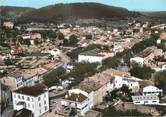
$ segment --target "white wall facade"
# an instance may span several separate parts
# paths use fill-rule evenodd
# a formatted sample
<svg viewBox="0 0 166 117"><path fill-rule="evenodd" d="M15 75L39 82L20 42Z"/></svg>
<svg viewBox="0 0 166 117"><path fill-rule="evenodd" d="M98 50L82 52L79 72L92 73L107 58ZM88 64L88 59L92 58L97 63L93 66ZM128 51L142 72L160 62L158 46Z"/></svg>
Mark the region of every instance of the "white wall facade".
<svg viewBox="0 0 166 117"><path fill-rule="evenodd" d="M108 89L108 91L111 91L115 89L119 89L124 85L128 86L129 88L130 89L131 89L133 93L135 93L139 91L140 87L138 82L133 80L134 79L128 78L127 78L116 76L113 81L110 85Z"/></svg>
<svg viewBox="0 0 166 117"><path fill-rule="evenodd" d="M34 116L34 117L38 117L43 114L49 110L49 101L48 92L43 93L40 95L36 97L27 95L21 94L14 92L12 93L13 103L13 108L14 110L18 110L18 105L16 105L20 102L24 102L25 104L24 108L28 109L28 110L32 111L32 112Z"/></svg>
<svg viewBox="0 0 166 117"><path fill-rule="evenodd" d="M87 111L91 108L92 108L93 102L91 98L88 93L79 89L72 89L68 91L68 93L69 95L73 93L76 94L80 94L80 93L86 96L88 98L82 102L71 101L69 100L64 99L61 101L61 105L66 106L68 106L72 108L76 108L79 109L81 115L84 116Z"/></svg>
<svg viewBox="0 0 166 117"><path fill-rule="evenodd" d="M158 97L158 96L153 95L149 95L147 96L132 96L133 102L134 104L141 105L156 105L160 103L160 101Z"/></svg>
<svg viewBox="0 0 166 117"><path fill-rule="evenodd" d="M83 62L96 63L101 63L104 58L105 60L105 57L101 56L90 56L82 55L78 55L78 62Z"/></svg>

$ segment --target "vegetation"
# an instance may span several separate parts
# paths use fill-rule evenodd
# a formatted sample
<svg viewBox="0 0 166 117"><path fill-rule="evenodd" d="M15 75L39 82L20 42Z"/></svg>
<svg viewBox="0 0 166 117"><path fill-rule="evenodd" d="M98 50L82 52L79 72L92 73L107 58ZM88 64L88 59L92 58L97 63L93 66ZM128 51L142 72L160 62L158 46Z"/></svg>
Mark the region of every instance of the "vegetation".
<svg viewBox="0 0 166 117"><path fill-rule="evenodd" d="M58 37L57 36L57 35L55 31L51 30L46 30L42 31L35 31L36 33L40 33L44 39L50 38L50 39Z"/></svg>
<svg viewBox="0 0 166 117"><path fill-rule="evenodd" d="M117 110L115 108L111 106L107 107L109 108L103 110L99 109L94 109L101 112L102 112L103 116L104 117L110 117L125 116L142 116L140 117L150 116L150 115L142 113L136 110L129 110L125 111Z"/></svg>
<svg viewBox="0 0 166 117"><path fill-rule="evenodd" d="M82 81L84 79L82 78L88 77L95 74L97 71L97 65L99 64L95 63L77 63L72 71L64 76L64 78L71 78L69 77L75 78L76 82L76 84Z"/></svg>
<svg viewBox="0 0 166 117"><path fill-rule="evenodd" d="M49 87L50 87L57 84L58 82L59 84L59 80L65 73L65 69L61 67L60 67L56 69L55 69L49 73L43 76L44 81L44 85L45 84Z"/></svg>
<svg viewBox="0 0 166 117"><path fill-rule="evenodd" d="M72 71L68 73L66 73L65 69L62 67L60 67L43 76L44 82L48 87L50 87L59 83L59 79L63 79L61 80L67 79L73 77L71 78L75 78L76 82L75 82L76 84L82 81L84 77L87 77L95 74L97 70L96 71L97 65L96 63L77 63Z"/></svg>
<svg viewBox="0 0 166 117"><path fill-rule="evenodd" d="M142 79L150 79L152 77L152 73L154 73L154 69L153 71L149 66L148 68L145 64L143 67L137 66L139 65L135 65L131 67L133 68L130 70L131 75Z"/></svg>
<svg viewBox="0 0 166 117"><path fill-rule="evenodd" d="M78 40L76 35L72 35L68 38L70 39L64 39L63 44L65 46L72 46L70 47L75 46L76 46L78 41Z"/></svg>
<svg viewBox="0 0 166 117"><path fill-rule="evenodd" d="M150 38L142 41L136 44L130 49L124 51L120 53L118 53L113 57L108 58L104 60L103 59L102 65L102 69L115 68L117 68L119 64L120 64L122 59L124 60L124 64L125 62L129 67L130 65L130 58L134 56L133 55L137 54L142 51L148 47L153 46L156 44L156 39L158 39L158 35L152 34ZM149 69L144 68L147 70ZM141 77L141 74L140 75Z"/></svg>
<svg viewBox="0 0 166 117"><path fill-rule="evenodd" d="M71 59L76 60L77 59L79 54L83 52L95 49L108 50L109 50L109 47L108 46L104 46L96 44L91 44L93 45L88 45L87 47L83 48L84 47L79 47L75 49L70 52L67 53L67 54Z"/></svg>
<svg viewBox="0 0 166 117"><path fill-rule="evenodd" d="M161 71L163 72L157 72L154 77L154 81L157 86L162 89L163 89L163 90L166 94L166 71Z"/></svg>
<svg viewBox="0 0 166 117"><path fill-rule="evenodd" d="M16 61L12 59L9 59L9 58L5 60L5 65L9 66L10 65L14 65Z"/></svg>
<svg viewBox="0 0 166 117"><path fill-rule="evenodd" d="M166 41L163 41L163 39L159 45L157 45L158 48L163 50L166 51Z"/></svg>
<svg viewBox="0 0 166 117"><path fill-rule="evenodd" d="M107 19L111 18L112 19L116 18L117 19L124 19L132 15L127 9L115 7L110 6L97 3L72 3L70 4L57 4L53 6L50 6L44 7L40 9L36 9L36 10L32 12L28 12L20 17L18 18L19 22L30 22L34 21L39 22L53 22L67 20L73 21L74 24L76 18L79 19L100 19L102 18ZM47 17L44 15L47 14ZM70 9L70 13L69 11Z"/></svg>

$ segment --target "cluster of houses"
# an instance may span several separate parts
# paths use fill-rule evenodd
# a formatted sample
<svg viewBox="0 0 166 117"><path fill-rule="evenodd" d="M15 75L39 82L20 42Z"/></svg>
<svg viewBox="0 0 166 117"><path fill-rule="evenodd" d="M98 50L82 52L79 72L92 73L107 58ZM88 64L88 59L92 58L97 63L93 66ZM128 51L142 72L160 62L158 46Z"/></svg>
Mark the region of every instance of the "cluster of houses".
<svg viewBox="0 0 166 117"><path fill-rule="evenodd" d="M40 33L32 33L32 31L54 30L58 30L64 34L65 39L69 39L70 35L73 34L77 35L79 41L78 44L79 47L84 47L90 44L110 45L113 48L109 51L107 51L96 49L92 50L81 53L78 56L78 62L98 63L102 63L103 60L109 57L113 57L116 53L121 52L127 48L131 48L135 44L139 42L150 35L150 31L145 31L143 30L149 26L148 22L142 24L134 22L128 24L128 28L124 30L126 31L117 28L113 29L112 28L107 30L93 26L87 27L74 26L70 25L66 27L66 25L57 25L51 24L43 25L45 24L32 23L24 25L23 26L28 33L20 35L23 40L29 40L32 46L28 48L24 46L19 43L19 47L20 47L22 51L27 50L30 54L25 57L21 57L17 58L20 53L14 52L20 48L13 48L12 51L7 52L1 51L0 60L1 64L8 58L13 59L17 59L16 65L9 66L1 65L0 69L7 69L5 70L1 70L0 73L4 75L0 76L1 97L1 101L5 105L12 103L14 112L14 116L23 115L29 117L38 117L48 113L50 109L50 100L49 93L50 90L59 89L63 90L65 88L57 87L53 87L49 88L42 83L43 79L43 75L48 73L53 70L61 66L66 66L66 71L73 69L73 66L69 64L67 60L62 60L62 54L61 50L54 46L54 44L46 41L45 43L40 45L40 48L35 46L35 41L43 38ZM113 69L108 69L85 79L76 86L69 89L65 90L65 95L60 97L60 105L64 108L59 111L57 109L57 114L62 114L68 116L69 112L75 109L76 113L81 116L86 116L86 113L90 110L95 106L100 104L104 101L104 97L109 93L117 89L121 89L124 85L128 87L132 94L132 99L134 104L139 105L166 105L162 98L164 96L163 91L152 84L145 85L141 79L131 76L128 72L124 72ZM162 50L155 47L150 47L141 52L133 58L130 59L131 64L137 63L141 66L146 65L157 69L155 66L160 63L153 63L156 56L166 56L166 55ZM3 26L10 29L13 29L14 25L12 22L4 22ZM160 68L163 70L166 70L166 66L162 63ZM68 81L62 81L62 84L67 84ZM87 35L91 35L91 39L87 39ZM17 68L17 66L21 66L23 68Z"/></svg>

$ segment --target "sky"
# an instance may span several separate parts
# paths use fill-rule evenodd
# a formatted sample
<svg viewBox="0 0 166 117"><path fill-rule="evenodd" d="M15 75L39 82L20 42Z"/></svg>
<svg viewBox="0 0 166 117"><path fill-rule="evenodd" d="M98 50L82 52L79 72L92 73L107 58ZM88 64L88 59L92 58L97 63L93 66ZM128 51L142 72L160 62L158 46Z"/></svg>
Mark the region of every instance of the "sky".
<svg viewBox="0 0 166 117"><path fill-rule="evenodd" d="M58 3L66 3L83 2L94 2L101 3L114 6L123 7L129 9L127 10L138 11L166 11L166 0L0 0L0 6L23 6L36 8L40 8L48 5L52 5Z"/></svg>

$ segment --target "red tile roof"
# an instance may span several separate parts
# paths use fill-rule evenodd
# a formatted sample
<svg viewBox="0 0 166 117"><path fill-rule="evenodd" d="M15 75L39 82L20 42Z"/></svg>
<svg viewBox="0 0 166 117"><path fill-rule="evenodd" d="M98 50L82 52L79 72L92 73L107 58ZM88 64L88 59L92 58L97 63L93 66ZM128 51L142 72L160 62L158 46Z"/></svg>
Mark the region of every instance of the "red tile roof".
<svg viewBox="0 0 166 117"><path fill-rule="evenodd" d="M65 99L70 101L81 102L82 102L88 98L84 95L80 93L78 94L72 94L66 98Z"/></svg>
<svg viewBox="0 0 166 117"><path fill-rule="evenodd" d="M14 92L27 95L33 96L37 96L45 92L47 88L47 86L45 86L45 85L41 83L42 84L37 84L33 86L29 87L25 87L15 90Z"/></svg>

